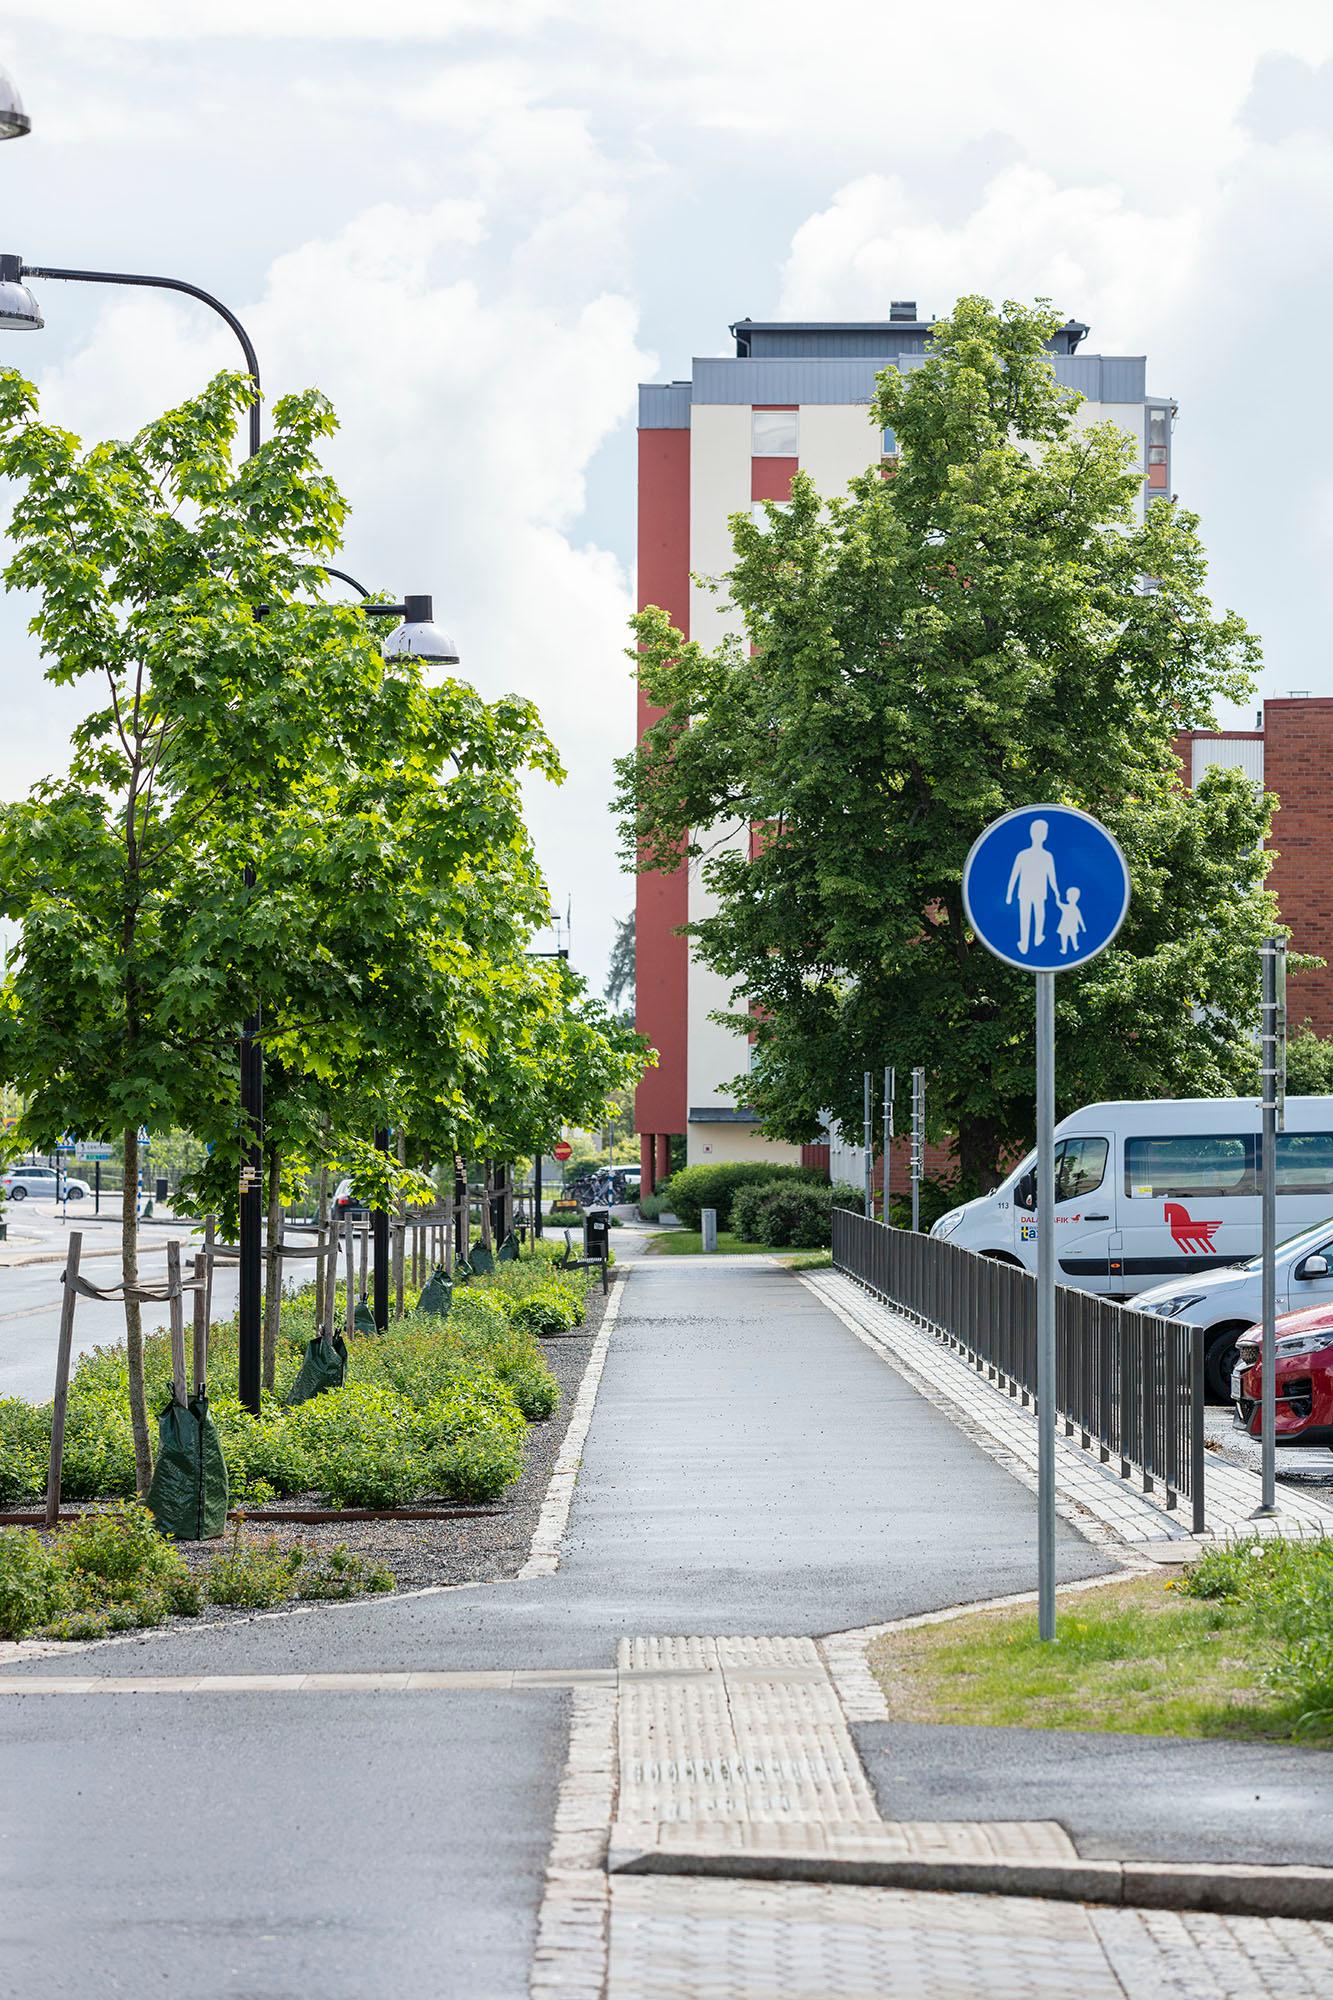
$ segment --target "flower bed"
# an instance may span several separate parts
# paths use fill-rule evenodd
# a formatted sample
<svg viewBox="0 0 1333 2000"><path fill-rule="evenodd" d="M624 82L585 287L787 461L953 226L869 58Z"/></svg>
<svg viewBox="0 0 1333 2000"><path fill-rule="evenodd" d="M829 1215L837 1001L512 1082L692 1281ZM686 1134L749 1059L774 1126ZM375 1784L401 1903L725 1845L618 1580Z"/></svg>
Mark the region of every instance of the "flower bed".
<svg viewBox="0 0 1333 2000"><path fill-rule="evenodd" d="M237 1329L235 1320L214 1327L210 1339L210 1405L226 1457L233 1503L256 1504L281 1496L310 1496L337 1506L393 1506L432 1496L458 1502L493 1501L522 1473L524 1429L552 1414L560 1393L542 1355L538 1335L581 1322L591 1274L557 1272L543 1249L456 1290L448 1319L411 1311L382 1334L353 1337L345 1385L288 1410L283 1404L315 1327L309 1289L283 1301L274 1392L265 1392L259 1416L247 1414L229 1387L237 1381ZM120 1344L95 1350L79 1361L70 1382L62 1491L69 1501L132 1495L135 1486L125 1350ZM0 1402L0 1504L21 1502L45 1492L52 1409L3 1398ZM145 1370L150 1409L164 1406L170 1395L170 1340L161 1332L145 1341Z"/></svg>

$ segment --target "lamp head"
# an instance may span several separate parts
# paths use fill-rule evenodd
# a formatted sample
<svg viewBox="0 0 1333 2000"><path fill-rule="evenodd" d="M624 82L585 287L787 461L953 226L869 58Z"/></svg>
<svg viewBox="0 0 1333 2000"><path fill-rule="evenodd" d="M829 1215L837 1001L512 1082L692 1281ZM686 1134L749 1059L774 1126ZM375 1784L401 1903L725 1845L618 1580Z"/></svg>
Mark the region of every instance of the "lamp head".
<svg viewBox="0 0 1333 2000"><path fill-rule="evenodd" d="M8 72L0 67L0 141L21 137L29 132L31 122L23 107L20 95Z"/></svg>
<svg viewBox="0 0 1333 2000"><path fill-rule="evenodd" d="M410 656L435 665L458 666L460 658L456 642L433 622L433 603L430 595L405 596L404 603L404 622L390 632L383 643L382 651L385 658Z"/></svg>
<svg viewBox="0 0 1333 2000"><path fill-rule="evenodd" d="M33 331L42 329L44 322L40 309L32 293L23 282L23 265L21 257L13 254L0 254L0 330Z"/></svg>

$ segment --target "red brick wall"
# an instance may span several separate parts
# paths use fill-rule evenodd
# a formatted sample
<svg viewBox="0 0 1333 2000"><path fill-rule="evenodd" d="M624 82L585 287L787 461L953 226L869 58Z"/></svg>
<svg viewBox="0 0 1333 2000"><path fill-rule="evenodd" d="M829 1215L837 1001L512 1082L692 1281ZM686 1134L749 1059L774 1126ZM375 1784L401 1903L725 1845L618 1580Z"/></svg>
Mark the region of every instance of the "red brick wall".
<svg viewBox="0 0 1333 2000"><path fill-rule="evenodd" d="M1280 799L1270 843L1277 857L1268 881L1278 898L1282 919L1291 928L1293 949L1315 953L1331 961L1325 969L1292 976L1289 991L1289 1017L1294 1030L1308 1017L1322 1034L1333 1033L1333 698L1272 699L1265 704L1265 786Z"/></svg>
<svg viewBox="0 0 1333 2000"><path fill-rule="evenodd" d="M684 866L670 873L640 872L636 880L636 1025L659 1052L659 1064L646 1072L636 1092L636 1129L645 1136L686 1132L687 942L676 931L687 922L688 884ZM666 610L674 624L689 635L689 525L690 431L647 428L639 432L638 567L640 609L652 603ZM640 689L638 700L639 735L661 713L647 703ZM652 1153L644 1146L645 1187Z"/></svg>

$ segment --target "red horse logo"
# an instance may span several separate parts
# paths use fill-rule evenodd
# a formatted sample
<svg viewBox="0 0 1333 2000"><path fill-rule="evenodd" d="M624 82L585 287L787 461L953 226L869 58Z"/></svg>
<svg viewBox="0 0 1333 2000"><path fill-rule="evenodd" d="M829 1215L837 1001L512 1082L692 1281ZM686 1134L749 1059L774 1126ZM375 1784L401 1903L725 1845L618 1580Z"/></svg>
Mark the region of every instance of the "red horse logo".
<svg viewBox="0 0 1333 2000"><path fill-rule="evenodd" d="M1190 1254L1212 1251L1215 1232L1220 1225L1220 1220L1204 1221L1192 1219L1183 1205L1169 1201L1164 1203L1164 1217L1174 1242L1181 1249Z"/></svg>

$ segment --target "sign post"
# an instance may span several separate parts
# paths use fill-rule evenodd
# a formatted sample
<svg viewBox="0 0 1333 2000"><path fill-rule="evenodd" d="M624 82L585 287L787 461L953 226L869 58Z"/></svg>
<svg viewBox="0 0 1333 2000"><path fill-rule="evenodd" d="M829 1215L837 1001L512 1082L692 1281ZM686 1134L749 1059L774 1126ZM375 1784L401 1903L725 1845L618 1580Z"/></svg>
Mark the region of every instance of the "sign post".
<svg viewBox="0 0 1333 2000"><path fill-rule="evenodd" d="M1062 805L1037 805L1006 813L977 837L963 868L963 896L968 919L979 941L1002 962L1035 975L1036 1104L1037 1342L1039 1635L1044 1641L1055 1638L1055 1445L1056 1427L1054 1088L1054 975L1084 964L1113 941L1127 912L1130 890L1128 867L1115 838L1087 813Z"/></svg>
<svg viewBox="0 0 1333 2000"><path fill-rule="evenodd" d="M874 1214L873 1176L873 1136L872 1073L868 1070L863 1073L863 1206L866 1217L872 1219Z"/></svg>
<svg viewBox="0 0 1333 2000"><path fill-rule="evenodd" d="M913 1234L920 1231L920 1189L923 1176L924 1142L925 1069L919 1066L912 1069L912 1089L910 1157L911 1192L911 1227Z"/></svg>
<svg viewBox="0 0 1333 2000"><path fill-rule="evenodd" d="M895 1071L893 1066L886 1066L884 1073L884 1093L883 1120L884 1126L883 1157L882 1218L886 1226L890 1221L890 1164L892 1143L894 1136L894 1107Z"/></svg>
<svg viewBox="0 0 1333 2000"><path fill-rule="evenodd" d="M1286 941L1272 937L1262 944L1261 1073L1261 1455L1261 1503L1252 1518L1270 1517L1277 1513L1275 1486L1276 1240L1276 1138L1285 1121L1285 1009Z"/></svg>

